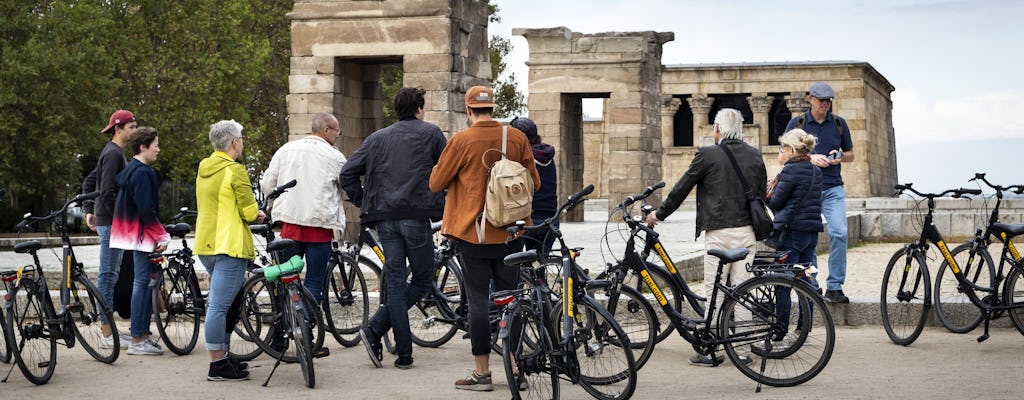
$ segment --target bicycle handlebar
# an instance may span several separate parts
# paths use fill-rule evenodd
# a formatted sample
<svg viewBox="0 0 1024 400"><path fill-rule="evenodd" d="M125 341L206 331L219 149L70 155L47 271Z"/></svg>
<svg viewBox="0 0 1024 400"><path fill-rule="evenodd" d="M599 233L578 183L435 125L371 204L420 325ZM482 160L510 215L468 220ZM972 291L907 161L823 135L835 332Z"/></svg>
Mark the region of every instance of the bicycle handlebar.
<svg viewBox="0 0 1024 400"><path fill-rule="evenodd" d="M189 210L188 207L183 207L179 209L179 213L175 215L170 220L175 223L179 222L186 217L193 217L198 215L198 212L193 210Z"/></svg>
<svg viewBox="0 0 1024 400"><path fill-rule="evenodd" d="M1024 194L1024 186L1020 185L1001 186L993 184L986 179L986 173L975 173L975 177L968 180L968 182L979 180L983 182L988 186L998 192L1011 191L1017 194Z"/></svg>
<svg viewBox="0 0 1024 400"><path fill-rule="evenodd" d="M294 179L286 183L277 187L270 193L265 197L265 201L268 202L274 200L289 189L293 187L298 183Z"/></svg>
<svg viewBox="0 0 1024 400"><path fill-rule="evenodd" d="M581 202L586 200L585 196L591 194L594 190L594 185L590 184L579 191L569 196L566 202L562 204L553 216L538 224L531 226L525 226L525 222L519 221L513 226L506 228L506 232L513 236L521 231L530 232L546 230L556 221L558 221L562 213L578 206Z"/></svg>
<svg viewBox="0 0 1024 400"><path fill-rule="evenodd" d="M31 213L27 213L23 216L23 220L14 227L16 231L21 232L25 230L31 222L47 221L51 220L59 216L64 214L71 205L85 201L94 199L99 196L100 192L98 191L94 191L90 193L80 194L71 199L67 200L60 209L53 211L46 216L42 217L34 217Z"/></svg>
<svg viewBox="0 0 1024 400"><path fill-rule="evenodd" d="M618 207L621 208L627 207L638 201L645 199L651 195L655 191L665 186L665 182L661 181L644 189L640 194L636 195L632 195L628 197L619 204Z"/></svg>
<svg viewBox="0 0 1024 400"><path fill-rule="evenodd" d="M970 189L964 188L954 189L950 189L937 194L933 193L923 193L912 188L912 183L907 183L903 184L894 185L898 195L905 191L909 191L919 196L932 199L945 196L949 194L956 198L958 198L968 194L973 195L979 195L983 192L979 189Z"/></svg>

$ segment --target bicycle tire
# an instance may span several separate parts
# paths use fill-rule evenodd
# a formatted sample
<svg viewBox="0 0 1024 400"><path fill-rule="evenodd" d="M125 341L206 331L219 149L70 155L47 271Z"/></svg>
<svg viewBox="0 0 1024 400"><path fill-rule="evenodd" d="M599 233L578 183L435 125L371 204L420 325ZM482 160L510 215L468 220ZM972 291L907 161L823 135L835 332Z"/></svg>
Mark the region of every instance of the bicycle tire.
<svg viewBox="0 0 1024 400"><path fill-rule="evenodd" d="M934 284L934 303L936 319L952 333L966 333L978 327L984 318L984 312L972 303L950 267L947 261L943 259L936 276ZM991 288L994 282L995 272L994 263L986 247L979 247L977 253L971 254L973 241L959 245L949 253L959 266L965 278L978 286Z"/></svg>
<svg viewBox="0 0 1024 400"><path fill-rule="evenodd" d="M1008 305L1014 304L1019 305L1024 304L1024 277L1020 266L1012 266L1004 284L1003 291L1003 304ZM1024 335L1024 308L1012 308L1007 310L1013 324L1020 334Z"/></svg>
<svg viewBox="0 0 1024 400"><path fill-rule="evenodd" d="M560 390L559 386L560 380L552 343L539 316L532 310L528 303L519 303L503 317L508 331L502 335L502 358L509 389L514 400L525 399L536 400L558 399Z"/></svg>
<svg viewBox="0 0 1024 400"><path fill-rule="evenodd" d="M84 349L96 360L108 364L112 363L118 359L120 352L120 346L115 345L108 349L103 348L102 341L104 336L102 329L103 325L102 320L107 319L112 332L118 332L114 320L114 313L113 308L108 306L96 287L83 275L74 275L71 281L70 294L71 303L67 309L67 317L66 321L70 321L75 336ZM80 295L79 284L85 290L87 298L83 299ZM80 303L82 308L77 308Z"/></svg>
<svg viewBox="0 0 1024 400"><path fill-rule="evenodd" d="M8 340L10 336L8 329L7 319L2 306L0 306L0 363L8 364L12 358L10 347L8 344Z"/></svg>
<svg viewBox="0 0 1024 400"><path fill-rule="evenodd" d="M16 363L24 376L33 384L40 385L47 383L52 377L56 364L56 334L51 331L51 325L44 323L48 319L56 319L48 298L39 296L40 289L37 281L23 278L9 294L7 319L8 329L11 334L8 340Z"/></svg>
<svg viewBox="0 0 1024 400"><path fill-rule="evenodd" d="M275 349L272 343L274 335L279 334L284 334L282 323L288 316L277 301L271 300L271 306L274 317L269 325L269 334L265 336L264 340L257 341L256 343L270 358L281 358L283 362L294 363L299 361L299 357L295 351L285 351L282 357L280 349ZM312 296L306 289L302 288L298 292L305 306L307 317L311 318L313 323L310 327L313 345L312 349L318 349L322 347L325 339L325 333L323 315Z"/></svg>
<svg viewBox="0 0 1024 400"><path fill-rule="evenodd" d="M630 398L635 390L637 378L637 369L630 346L629 338L607 310L598 304L594 299L587 296L578 296L575 302L576 308L573 324L575 354L568 356L576 359L575 363L579 369L579 383L586 392L599 399L610 400L618 400ZM556 327L561 327L562 321L561 303L559 302L553 319ZM561 335L560 328L555 333ZM607 371L598 370L607 367Z"/></svg>
<svg viewBox="0 0 1024 400"><path fill-rule="evenodd" d="M201 314L200 310L204 310L202 296L194 270L182 264L176 260L171 260L160 272L152 291L153 315L161 340L171 352L177 355L187 355L193 351L198 341Z"/></svg>
<svg viewBox="0 0 1024 400"><path fill-rule="evenodd" d="M766 276L751 279L739 285L724 301L718 320L718 331L722 333L721 341L725 341L724 350L733 364L746 376L762 384L779 387L795 386L806 382L818 375L828 363L834 351L835 339L835 329L832 317L822 298L808 284L791 277ZM805 337L803 343L792 350L792 354L786 357L779 357L769 350L768 357L751 350L750 345L768 342L790 327L780 325L776 305L776 294L779 287L787 287L792 304L798 304L804 313L812 315L810 322L804 324Z"/></svg>
<svg viewBox="0 0 1024 400"><path fill-rule="evenodd" d="M434 284L425 296L418 301L409 310L408 314L413 342L422 347L435 348L446 344L458 331L457 321L459 317L456 312L460 307L467 307L464 303L464 282L461 270L453 260L447 259L436 267Z"/></svg>
<svg viewBox="0 0 1024 400"><path fill-rule="evenodd" d="M610 302L614 286L599 290L595 290L590 293L613 317L616 322L620 325L629 339L637 370L641 369L653 353L659 330L658 326L657 315L645 296L630 286L620 285L617 290L615 304Z"/></svg>
<svg viewBox="0 0 1024 400"><path fill-rule="evenodd" d="M287 318L287 326L295 351L294 355L300 365L305 384L309 388L315 388L315 372L313 364L313 351L312 332L306 316L310 313L317 313L315 309L308 308L311 304L300 294L304 290L298 285L290 285L289 292L289 303L285 306ZM300 296L300 300L295 300L296 295Z"/></svg>
<svg viewBox="0 0 1024 400"><path fill-rule="evenodd" d="M234 328L229 353L232 357L242 361L250 361L263 353L263 348L260 343L271 341L272 330L269 323L263 321L265 315L271 315L275 312L272 307L272 295L266 281L262 275L250 275L243 283L241 290L243 300L239 307L239 320Z"/></svg>
<svg viewBox="0 0 1024 400"><path fill-rule="evenodd" d="M922 332L930 306L931 298L931 285L926 261L923 254L915 252L910 255L906 255L907 247L897 251L890 260L884 272L880 296L881 317L884 329L891 340L896 344L905 346L914 342ZM904 257L908 257L905 262L901 263ZM909 285L911 290L903 290Z"/></svg>
<svg viewBox="0 0 1024 400"><path fill-rule="evenodd" d="M331 272L326 291L321 305L328 328L335 340L344 347L352 347L359 344L358 330L367 323L369 316L369 295L362 269L359 264L362 260L356 261L347 255L342 255L339 260L333 257L329 268ZM351 335L349 338L343 335Z"/></svg>

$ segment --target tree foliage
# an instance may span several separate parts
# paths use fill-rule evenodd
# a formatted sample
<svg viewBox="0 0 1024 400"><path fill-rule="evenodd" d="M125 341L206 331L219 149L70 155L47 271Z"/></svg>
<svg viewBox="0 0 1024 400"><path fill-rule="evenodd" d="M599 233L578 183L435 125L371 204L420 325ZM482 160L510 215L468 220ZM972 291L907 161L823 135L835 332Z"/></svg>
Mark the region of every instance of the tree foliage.
<svg viewBox="0 0 1024 400"><path fill-rule="evenodd" d="M519 92L515 74L511 72L504 76L507 66L504 60L512 49L510 40L496 35L492 35L489 42L489 60L491 65L492 79L492 85L498 105L494 112L494 116L498 118L511 117L526 110L526 100L524 95ZM500 22L499 7L495 4L489 4L489 23Z"/></svg>
<svg viewBox="0 0 1024 400"><path fill-rule="evenodd" d="M110 137L100 133L112 111L122 108L132 110L144 125L154 126L160 132L162 152L153 167L171 188L162 197L164 214L195 201L191 190L199 161L213 151L207 138L209 124L222 119L234 119L245 125L247 163L251 171L263 170L273 152L287 137L285 100L290 54L290 23L284 16L291 10L292 0L53 0L32 2L0 1L0 142L0 186L8 189L11 210L0 225L10 225L13 216L31 208L38 212L53 208L69 195L77 192L82 179L95 165L97 155Z"/></svg>

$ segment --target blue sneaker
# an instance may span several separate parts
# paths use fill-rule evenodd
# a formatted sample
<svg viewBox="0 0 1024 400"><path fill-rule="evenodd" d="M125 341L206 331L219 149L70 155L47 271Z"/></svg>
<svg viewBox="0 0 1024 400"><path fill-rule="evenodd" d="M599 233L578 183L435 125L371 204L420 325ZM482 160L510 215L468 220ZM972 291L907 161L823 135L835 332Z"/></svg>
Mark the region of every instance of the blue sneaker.
<svg viewBox="0 0 1024 400"><path fill-rule="evenodd" d="M706 367L714 367L723 362L725 359L721 356L717 356L713 359L709 356L699 355L701 354L695 354L689 358L688 361L690 365Z"/></svg>

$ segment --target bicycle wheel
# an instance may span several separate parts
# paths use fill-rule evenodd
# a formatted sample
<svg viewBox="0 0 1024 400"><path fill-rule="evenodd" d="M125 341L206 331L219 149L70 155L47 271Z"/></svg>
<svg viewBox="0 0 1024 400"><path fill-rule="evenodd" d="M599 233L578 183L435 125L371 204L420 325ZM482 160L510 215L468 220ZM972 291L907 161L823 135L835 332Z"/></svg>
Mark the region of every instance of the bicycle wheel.
<svg viewBox="0 0 1024 400"><path fill-rule="evenodd" d="M608 311L598 304L592 298L580 296L576 299L574 315L571 322L574 334L572 342L574 346L575 354L568 357L574 357L579 369L580 385L590 394L598 399L615 400L630 398L635 390L637 377L637 369L628 337ZM554 318L557 323L556 334L561 335L561 310Z"/></svg>
<svg viewBox="0 0 1024 400"><path fill-rule="evenodd" d="M703 319L703 309L699 302L686 296L685 292L664 268L658 265L647 263L646 266L652 279L661 290L666 299L673 309L690 318L696 320ZM655 297L638 272L630 272L626 277L624 284L637 289L647 300L649 304L658 309L656 313L659 325L659 330L656 340L657 344L667 338L675 331L671 320L664 311Z"/></svg>
<svg viewBox="0 0 1024 400"><path fill-rule="evenodd" d="M348 255L343 255L339 258L334 258L329 268L331 272L328 289L323 297L322 306L325 321L328 325L328 329L339 344L346 347L353 347L359 343L357 332L366 323L369 317L369 294L361 266Z"/></svg>
<svg viewBox="0 0 1024 400"><path fill-rule="evenodd" d="M313 334L309 322L309 315L318 312L309 308L311 302L303 301L306 297L299 294L305 290L297 285L292 284L289 288L289 303L283 308L288 321L280 326L288 331L294 350L294 355L300 365L304 380L308 388L315 388L315 376L312 356L313 352Z"/></svg>
<svg viewBox="0 0 1024 400"><path fill-rule="evenodd" d="M243 298L238 310L239 320L233 330L229 352L232 357L244 361L249 361L260 355L263 351L261 344L270 342L271 338L273 321L276 315L274 309L271 289L262 275L250 275L240 288Z"/></svg>
<svg viewBox="0 0 1024 400"><path fill-rule="evenodd" d="M1022 271L1019 265L1011 268L1004 284L1003 302L1007 305L1016 305L1024 307L1024 278L1022 278ZM1016 329L1024 336L1024 308L1014 308L1007 310Z"/></svg>
<svg viewBox="0 0 1024 400"><path fill-rule="evenodd" d="M0 307L0 362L5 364L10 362L12 356L8 342L9 335L8 330L8 325L6 319L6 315L3 311L3 307Z"/></svg>
<svg viewBox="0 0 1024 400"><path fill-rule="evenodd" d="M509 388L513 399L559 399L559 372L553 359L553 347L542 322L527 303L519 303L504 316L508 331L502 334L502 350L503 363Z"/></svg>
<svg viewBox="0 0 1024 400"><path fill-rule="evenodd" d="M629 339L637 370L641 369L650 357L654 348L658 331L658 322L654 309L645 297L632 287L621 285L616 292L612 294L612 287L596 290L591 293L596 300L611 313L615 321L618 322ZM613 294L617 297L615 302L609 302Z"/></svg>
<svg viewBox="0 0 1024 400"><path fill-rule="evenodd" d="M725 351L734 365L746 376L762 384L780 387L794 386L808 381L821 372L830 360L835 344L835 329L832 317L822 298L808 285L792 278L768 276L749 280L737 287L732 295L727 295L719 315L718 329L721 333ZM802 343L788 345L785 357L770 348L768 352L753 351L752 346L771 346L774 340L783 337L792 326L784 323L776 306L780 294L787 296L794 307L790 320L806 319L794 328L801 331ZM783 287L789 291L780 291Z"/></svg>
<svg viewBox="0 0 1024 400"><path fill-rule="evenodd" d="M267 355L275 359L280 357L285 362L293 363L300 361L300 356L293 347L286 348L282 357L282 349L273 343L275 334L287 341L287 326L282 325L287 323L287 310L281 308L277 301L270 298L272 313L270 317L264 317L264 324L269 327L269 334L262 340L256 342ZM312 349L322 348L325 337L324 322L323 315L312 296L307 290L299 290L298 293L303 303L312 339Z"/></svg>
<svg viewBox="0 0 1024 400"><path fill-rule="evenodd" d="M913 342L921 335L931 303L930 282L926 261L922 253L915 252L907 255L907 249L903 248L897 251L890 260L883 275L880 303L883 326L891 340L896 344L907 346Z"/></svg>
<svg viewBox="0 0 1024 400"><path fill-rule="evenodd" d="M966 293L966 289L960 283L944 258L935 277L934 298L935 312L937 320L950 331L954 333L966 333L976 328L983 320L984 312L972 303ZM977 252L972 254L971 250L973 242L968 242L958 246L951 251L951 255L958 265L966 279L978 286L988 288L992 287L995 274L995 267L987 248L981 247ZM977 294L982 295L982 291Z"/></svg>
<svg viewBox="0 0 1024 400"><path fill-rule="evenodd" d="M191 353L198 342L200 322L200 317L204 306L201 292L193 270L172 259L161 272L152 291L154 319L162 341L172 353L179 355L186 355Z"/></svg>
<svg viewBox="0 0 1024 400"><path fill-rule="evenodd" d="M119 356L120 346L111 346L105 349L102 342L104 335L102 329L103 325L102 319L108 320L111 331L116 331L113 309L106 304L98 290L83 274L72 277L70 290L71 302L66 309L72 324L74 335L85 350L96 360L108 364L113 363ZM83 299L80 292L83 288L87 296Z"/></svg>
<svg viewBox="0 0 1024 400"><path fill-rule="evenodd" d="M464 306L463 301L463 279L460 267L450 258L438 265L435 274L435 284L422 299L410 308L408 314L412 337L412 341L419 346L434 348L441 346L448 342L458 330L456 310Z"/></svg>
<svg viewBox="0 0 1024 400"><path fill-rule="evenodd" d="M39 385L47 383L52 376L56 363L56 337L58 333L51 331L51 325L44 323L48 319L56 319L47 299L39 296L40 289L37 282L23 277L19 284L8 294L7 323L10 335L8 342L17 365L27 379L34 384Z"/></svg>

